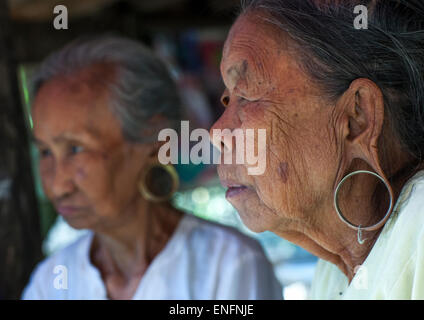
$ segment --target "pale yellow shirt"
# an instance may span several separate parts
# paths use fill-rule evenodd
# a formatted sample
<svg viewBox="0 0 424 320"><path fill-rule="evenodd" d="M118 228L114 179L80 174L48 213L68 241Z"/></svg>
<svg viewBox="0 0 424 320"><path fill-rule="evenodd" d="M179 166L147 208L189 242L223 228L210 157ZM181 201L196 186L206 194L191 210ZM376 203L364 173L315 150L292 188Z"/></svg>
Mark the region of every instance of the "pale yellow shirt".
<svg viewBox="0 0 424 320"><path fill-rule="evenodd" d="M368 256L349 284L347 278L335 265L323 260L319 260L310 292L310 299L424 299L424 171L420 171L405 184L393 212Z"/></svg>

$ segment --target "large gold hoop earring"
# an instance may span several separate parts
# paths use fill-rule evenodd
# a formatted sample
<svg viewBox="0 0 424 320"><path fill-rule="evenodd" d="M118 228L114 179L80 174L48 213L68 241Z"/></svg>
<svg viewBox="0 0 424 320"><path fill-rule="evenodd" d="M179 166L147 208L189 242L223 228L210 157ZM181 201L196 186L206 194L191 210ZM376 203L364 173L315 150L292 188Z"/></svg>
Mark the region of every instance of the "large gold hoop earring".
<svg viewBox="0 0 424 320"><path fill-rule="evenodd" d="M158 162L149 165L146 169L142 171L140 179L138 185L139 190L144 199L153 202L164 202L170 200L179 187L179 181L178 174L175 169L173 165L164 165Z"/></svg>
<svg viewBox="0 0 424 320"><path fill-rule="evenodd" d="M386 180L376 173L370 171L364 170L359 170L351 173L345 176L338 184L335 190L334 195L334 206L338 216L341 220L343 222L351 228L357 231L357 239L358 243L362 245L366 241L362 237L362 231L373 231L378 229L382 227L390 215L393 209L393 195L392 190L390 186ZM358 225L353 224L346 219L343 215L339 206L337 197L341 186L348 178L352 176L361 173L371 174L376 177L382 181L388 190L390 198L390 204L388 209L384 217L380 221L373 225L365 227Z"/></svg>

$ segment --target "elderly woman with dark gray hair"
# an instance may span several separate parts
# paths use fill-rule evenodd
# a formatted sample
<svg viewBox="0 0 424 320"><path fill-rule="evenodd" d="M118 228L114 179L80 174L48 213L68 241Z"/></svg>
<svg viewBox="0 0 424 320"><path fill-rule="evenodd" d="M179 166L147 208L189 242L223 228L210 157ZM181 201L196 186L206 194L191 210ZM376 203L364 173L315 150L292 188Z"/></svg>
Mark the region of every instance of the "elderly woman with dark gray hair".
<svg viewBox="0 0 424 320"><path fill-rule="evenodd" d="M424 176L423 165L424 143L424 3L420 0L245 0L243 10L232 27L223 50L221 73L226 86L222 101L226 109L211 129L266 129L266 169L263 175L248 175L248 164L220 164L218 171L222 183L228 188L227 198L238 211L245 224L254 231L270 230L308 250L320 258L311 290L311 299L424 299ZM223 153L234 153L236 139L216 143ZM356 22L362 10L362 19L368 18L367 28L358 28Z"/></svg>
<svg viewBox="0 0 424 320"><path fill-rule="evenodd" d="M40 153L40 172L45 193L69 225L78 229L89 229L90 233L38 264L23 295L23 299L280 299L282 292L281 287L274 275L272 267L258 243L234 230L183 213L172 207L168 200L177 187L178 177L172 165L163 165L158 162L158 151L163 142L157 142L157 134L160 129L178 127L180 119L180 104L176 86L163 63L145 47L131 40L114 37L102 37L93 39L80 39L53 54L43 62L35 77L35 97L33 107L33 134Z"/></svg>

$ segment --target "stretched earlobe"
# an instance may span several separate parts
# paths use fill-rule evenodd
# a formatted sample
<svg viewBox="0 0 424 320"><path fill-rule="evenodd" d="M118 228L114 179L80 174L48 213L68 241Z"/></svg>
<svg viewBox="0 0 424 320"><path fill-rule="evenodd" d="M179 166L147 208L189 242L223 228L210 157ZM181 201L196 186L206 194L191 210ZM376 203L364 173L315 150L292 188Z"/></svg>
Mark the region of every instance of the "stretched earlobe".
<svg viewBox="0 0 424 320"><path fill-rule="evenodd" d="M347 171L355 159L360 159L367 163L373 170L377 174L388 184L387 178L381 167L378 150L378 141L383 132L384 116L384 101L381 89L375 83L368 79L359 78L353 81L347 90L339 100L337 107L343 115L341 118L341 127L345 130L341 138L345 140L341 143L344 145L343 150L342 160L336 180L336 185L347 173Z"/></svg>

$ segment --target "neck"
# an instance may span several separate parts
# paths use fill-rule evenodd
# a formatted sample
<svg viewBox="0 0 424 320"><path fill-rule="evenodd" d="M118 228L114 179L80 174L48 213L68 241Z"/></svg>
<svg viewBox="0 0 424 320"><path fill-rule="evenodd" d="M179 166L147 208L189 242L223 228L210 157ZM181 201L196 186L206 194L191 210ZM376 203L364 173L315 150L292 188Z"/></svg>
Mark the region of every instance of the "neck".
<svg viewBox="0 0 424 320"><path fill-rule="evenodd" d="M298 245L314 255L335 265L344 273L350 282L355 274L356 267L361 265L365 260L372 248L378 236L377 232L371 236L368 233L364 235L367 239L364 244L360 245L357 241L357 232L348 227L339 224L339 228L335 229L327 225L325 228L314 226L302 227L295 231L291 230L290 232L284 231L275 233L289 241Z"/></svg>
<svg viewBox="0 0 424 320"><path fill-rule="evenodd" d="M130 208L126 212L119 216L119 222L106 229L96 231L91 248L91 257L93 264L97 266L103 275L113 274L117 274L127 278L135 276L141 276L145 271L154 258L164 247L173 233L182 215L181 213L167 204L153 204L140 198L135 205Z"/></svg>

